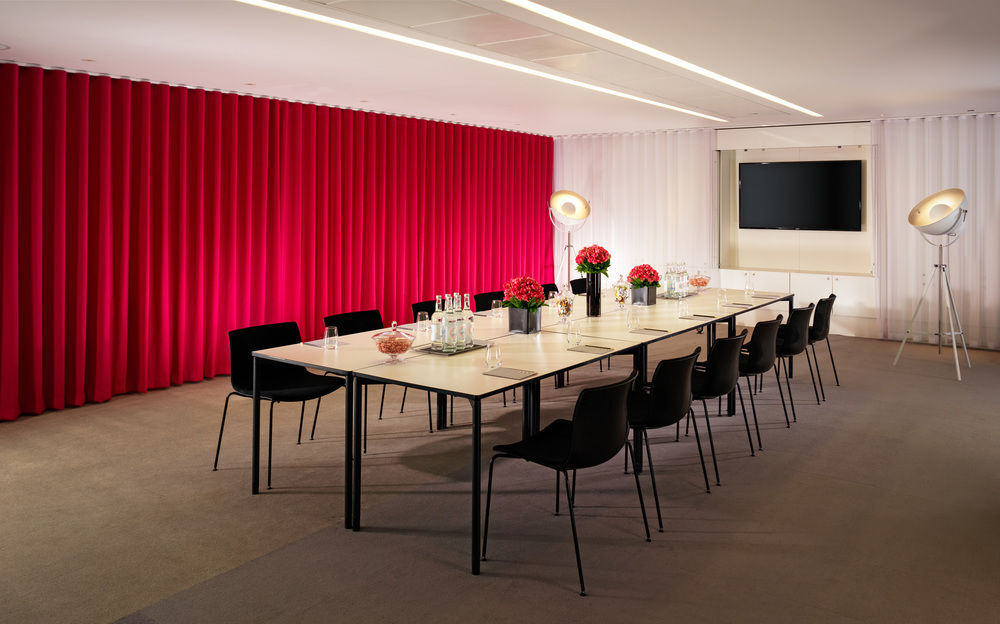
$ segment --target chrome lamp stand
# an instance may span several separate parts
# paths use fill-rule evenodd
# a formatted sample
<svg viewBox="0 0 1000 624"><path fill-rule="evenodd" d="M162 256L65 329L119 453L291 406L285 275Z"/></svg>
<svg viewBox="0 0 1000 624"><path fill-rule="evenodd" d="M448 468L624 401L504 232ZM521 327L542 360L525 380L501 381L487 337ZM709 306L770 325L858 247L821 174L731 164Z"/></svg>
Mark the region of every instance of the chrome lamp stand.
<svg viewBox="0 0 1000 624"><path fill-rule="evenodd" d="M943 263L943 248L955 243L954 239L946 245L938 243L938 263L933 265L937 276L938 294L938 327L937 334L939 355L942 351L944 336L951 336L957 379L961 382L961 376L957 346L957 337L961 339L962 347L969 368L971 368L971 362L967 349L963 331L954 298L947 264ZM927 295L931 285L935 281L932 277L927 282L906 330L904 337L893 361L893 366L897 364L907 340L910 336L915 321L927 299ZM943 319L946 308L950 332L943 331Z"/></svg>

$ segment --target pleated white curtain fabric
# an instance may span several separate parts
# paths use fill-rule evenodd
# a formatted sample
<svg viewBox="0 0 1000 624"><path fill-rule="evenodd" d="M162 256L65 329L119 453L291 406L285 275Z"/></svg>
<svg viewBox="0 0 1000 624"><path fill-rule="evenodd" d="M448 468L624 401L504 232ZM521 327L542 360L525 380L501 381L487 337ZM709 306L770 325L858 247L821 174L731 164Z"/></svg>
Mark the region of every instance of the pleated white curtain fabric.
<svg viewBox="0 0 1000 624"><path fill-rule="evenodd" d="M621 134L556 137L554 148L554 188L575 191L589 200L593 213L585 226L572 237L575 250L590 244L600 244L609 250L613 258L609 274L612 282L637 264L648 263L661 272L668 261L684 261L693 268L718 267L717 171L714 129ZM565 233L556 227L554 234L555 267L562 267L557 283L566 281Z"/></svg>
<svg viewBox="0 0 1000 624"><path fill-rule="evenodd" d="M907 221L908 212L923 198L944 188L957 187L965 190L969 208L967 225L955 244L945 250L945 261L949 266L957 307L969 346L1000 348L1000 170L1000 116L993 114L969 115L872 121L872 130L876 164L873 168L876 200L882 209L876 211L876 271L879 277L882 336L894 340L901 339L927 280L936 279L933 266L937 261L937 248L927 243ZM932 285L929 296L914 326L915 340L936 342L938 310L936 285ZM943 330L948 331L946 315Z"/></svg>

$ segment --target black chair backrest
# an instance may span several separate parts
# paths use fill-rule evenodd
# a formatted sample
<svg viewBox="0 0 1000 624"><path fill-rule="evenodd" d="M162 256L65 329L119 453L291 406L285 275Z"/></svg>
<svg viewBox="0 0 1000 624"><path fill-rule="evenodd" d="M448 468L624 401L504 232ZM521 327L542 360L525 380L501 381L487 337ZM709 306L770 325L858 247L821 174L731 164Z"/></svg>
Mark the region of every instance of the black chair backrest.
<svg viewBox="0 0 1000 624"><path fill-rule="evenodd" d="M480 293L473 296L475 308L475 312L489 311L494 300L504 300L504 291L500 291L495 291Z"/></svg>
<svg viewBox="0 0 1000 624"><path fill-rule="evenodd" d="M586 294L586 278L577 278L579 279L570 280L570 286L571 290L574 295Z"/></svg>
<svg viewBox="0 0 1000 624"><path fill-rule="evenodd" d="M419 312L427 312L428 318L432 316L436 309L436 299L432 300L427 300L411 304L411 308L414 322L417 322L417 316Z"/></svg>
<svg viewBox="0 0 1000 624"><path fill-rule="evenodd" d="M253 361L252 352L264 349L298 343L302 341L297 322L283 322L236 329L229 332L231 367L231 382L234 390L245 395L252 395L253 381ZM302 369L294 365L263 359L260 363L262 387L269 388L279 387L283 379L295 374Z"/></svg>
<svg viewBox="0 0 1000 624"><path fill-rule="evenodd" d="M541 284L544 292L544 297L547 301L551 293L558 292L559 288L555 283L549 283L545 284Z"/></svg>
<svg viewBox="0 0 1000 624"><path fill-rule="evenodd" d="M690 407L692 399L692 372L702 347L697 347L690 355L663 360L658 363L652 377L650 388L651 390L648 402L649 412L644 415L643 423L646 427L653 428L673 425L685 417Z"/></svg>
<svg viewBox="0 0 1000 624"><path fill-rule="evenodd" d="M570 453L567 467L584 468L599 465L611 459L622 449L625 443L628 429L627 416L627 405L628 395L638 373L634 369L629 376L618 382L600 387L585 389L580 393L574 411Z"/></svg>
<svg viewBox="0 0 1000 624"><path fill-rule="evenodd" d="M779 314L774 320L758 322L755 326L750 340L746 342L744 348L747 352L746 357L741 359L740 368L740 375L754 375L768 372L773 367L776 357L776 342L778 331L784 316Z"/></svg>
<svg viewBox="0 0 1000 624"><path fill-rule="evenodd" d="M786 323L779 327L777 351L778 355L787 356L799 355L806 347L808 335L809 322L815 305L811 303L805 307L793 309Z"/></svg>
<svg viewBox="0 0 1000 624"><path fill-rule="evenodd" d="M704 397L715 397L727 394L734 389L739 377L739 357L748 330L744 329L740 334L731 337L717 338L714 342L707 358L705 371L698 389L700 395Z"/></svg>
<svg viewBox="0 0 1000 624"><path fill-rule="evenodd" d="M324 317L324 327L336 326L338 329L338 335L343 336L378 329L383 329L384 326L380 312L376 309L362 311L342 313L331 315Z"/></svg>
<svg viewBox="0 0 1000 624"><path fill-rule="evenodd" d="M813 322L809 329L809 335L808 342L813 343L827 338L829 334L831 314L834 303L836 298L836 294L832 294L826 298L821 298L815 307L813 317Z"/></svg>

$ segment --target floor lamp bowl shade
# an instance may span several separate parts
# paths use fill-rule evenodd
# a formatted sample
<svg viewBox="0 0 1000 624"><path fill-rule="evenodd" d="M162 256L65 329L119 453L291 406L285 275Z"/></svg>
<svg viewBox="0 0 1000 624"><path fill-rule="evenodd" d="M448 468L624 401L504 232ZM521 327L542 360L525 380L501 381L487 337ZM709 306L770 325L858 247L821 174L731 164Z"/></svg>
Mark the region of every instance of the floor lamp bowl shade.
<svg viewBox="0 0 1000 624"><path fill-rule="evenodd" d="M919 202L910 212L908 218L909 223L925 235L943 235L956 234L964 227L967 210L966 194L959 188L949 188L933 194Z"/></svg>
<svg viewBox="0 0 1000 624"><path fill-rule="evenodd" d="M560 225L568 229L575 229L581 226L590 215L591 209L588 201L580 195L574 192L566 190L560 190L553 193L550 198L549 209L552 219Z"/></svg>

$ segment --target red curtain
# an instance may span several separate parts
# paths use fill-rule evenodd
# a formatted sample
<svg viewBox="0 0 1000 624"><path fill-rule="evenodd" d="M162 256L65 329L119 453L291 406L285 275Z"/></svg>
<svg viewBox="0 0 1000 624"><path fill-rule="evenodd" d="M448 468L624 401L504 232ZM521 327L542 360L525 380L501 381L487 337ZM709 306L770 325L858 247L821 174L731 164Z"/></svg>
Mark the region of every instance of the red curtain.
<svg viewBox="0 0 1000 624"><path fill-rule="evenodd" d="M114 395L203 379L229 371L228 329L283 320L297 320L306 340L321 336L323 315L378 307L386 322L411 320L409 304L446 291L476 292L497 289L512 276L526 274L552 281L552 232L545 209L552 186L552 140L548 137L5 64L0 65L0 227L0 419L107 399Z"/></svg>

